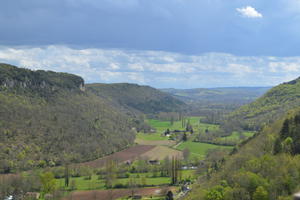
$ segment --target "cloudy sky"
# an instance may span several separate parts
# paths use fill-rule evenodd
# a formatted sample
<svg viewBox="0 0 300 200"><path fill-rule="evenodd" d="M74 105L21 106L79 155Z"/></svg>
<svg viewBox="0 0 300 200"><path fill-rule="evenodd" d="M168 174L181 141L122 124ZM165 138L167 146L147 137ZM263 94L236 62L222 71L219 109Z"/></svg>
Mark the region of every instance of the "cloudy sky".
<svg viewBox="0 0 300 200"><path fill-rule="evenodd" d="M244 86L269 86L293 79L300 75L300 0L195 0L40 0L10 0L0 2L0 62L8 63L27 68L68 72L80 75L88 82L103 82L107 83L122 82L128 82L149 85L160 88L171 87L180 88Z"/></svg>

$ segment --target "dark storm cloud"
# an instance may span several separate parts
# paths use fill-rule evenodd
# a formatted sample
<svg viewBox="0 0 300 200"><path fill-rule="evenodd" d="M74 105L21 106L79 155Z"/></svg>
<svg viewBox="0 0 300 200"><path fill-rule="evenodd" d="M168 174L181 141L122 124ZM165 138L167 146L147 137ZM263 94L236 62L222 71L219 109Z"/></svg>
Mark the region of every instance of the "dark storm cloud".
<svg viewBox="0 0 300 200"><path fill-rule="evenodd" d="M25 45L36 46L54 44L61 44L79 48L119 48L141 50L158 50L178 52L186 54L195 54L207 52L223 52L238 55L263 55L286 56L296 55L300 50L299 36L300 8L299 1L295 0L284 1L280 0L269 1L247 0L236 0L230 1L216 0L95 0L3 0L0 5L0 45ZM236 11L249 5L263 16L259 18L248 18Z"/></svg>

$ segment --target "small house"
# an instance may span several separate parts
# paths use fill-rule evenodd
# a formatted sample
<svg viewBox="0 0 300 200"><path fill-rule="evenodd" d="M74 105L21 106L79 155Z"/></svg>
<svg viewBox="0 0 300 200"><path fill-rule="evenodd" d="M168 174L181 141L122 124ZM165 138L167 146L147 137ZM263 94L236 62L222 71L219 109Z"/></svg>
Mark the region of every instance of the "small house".
<svg viewBox="0 0 300 200"><path fill-rule="evenodd" d="M157 160L149 160L148 163L152 165L159 165L161 163Z"/></svg>

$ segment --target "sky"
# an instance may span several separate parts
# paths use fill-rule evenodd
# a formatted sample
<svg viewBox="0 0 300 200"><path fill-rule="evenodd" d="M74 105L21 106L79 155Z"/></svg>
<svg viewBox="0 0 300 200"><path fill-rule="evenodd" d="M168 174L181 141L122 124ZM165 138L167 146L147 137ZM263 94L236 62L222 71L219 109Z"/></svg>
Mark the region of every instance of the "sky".
<svg viewBox="0 0 300 200"><path fill-rule="evenodd" d="M300 0L229 0L116 0L6 0L0 3L0 62L12 64L22 67L33 69L40 69L72 73L82 76L87 83L102 82L106 83L127 82L153 86L159 88L183 88L249 86L272 86L299 77L300 71Z"/></svg>

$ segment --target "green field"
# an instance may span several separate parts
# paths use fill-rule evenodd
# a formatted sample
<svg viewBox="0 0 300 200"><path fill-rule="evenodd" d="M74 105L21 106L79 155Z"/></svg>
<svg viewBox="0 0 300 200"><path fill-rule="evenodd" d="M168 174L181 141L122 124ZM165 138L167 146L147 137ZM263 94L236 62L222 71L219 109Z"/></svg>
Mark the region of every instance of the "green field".
<svg viewBox="0 0 300 200"><path fill-rule="evenodd" d="M234 139L239 140L240 138L240 133L236 132L234 132L229 136L223 138L230 139ZM248 131L243 132L241 133L246 137L250 137L254 135L254 132Z"/></svg>
<svg viewBox="0 0 300 200"><path fill-rule="evenodd" d="M98 179L98 175L92 175L91 179L86 181L85 177L74 177L70 178L69 190L71 186L72 185L72 181L75 181L75 186L76 190L93 190L106 189L104 179ZM139 183L140 185L142 177L146 177L145 178L146 185L151 186L155 186L166 185L170 183L170 177L152 177L153 174L149 172L150 173L140 173L130 174L136 176L138 175L139 178L134 178L134 179L138 185ZM182 170L182 177L183 179L190 178L194 176L194 170ZM120 184L127 185L130 179L131 178L120 178L116 179L115 184ZM61 179L56 179L57 183L56 184L57 187L67 189L69 189L64 186L65 181L64 178L59 178Z"/></svg>
<svg viewBox="0 0 300 200"><path fill-rule="evenodd" d="M137 139L143 139L141 140L151 141L168 140L168 138L161 135L168 129L173 130L183 130L182 123L181 121L174 121L172 125L170 121L163 121L152 119L148 119L147 121L150 126L156 129L156 133L145 133L147 134L142 133L138 133L137 135ZM218 125L207 124L200 122L200 121L202 117L187 117L186 120L187 121L189 120L191 125L193 126L194 133L198 133L199 131L203 132L207 129L212 131L214 130L218 130Z"/></svg>
<svg viewBox="0 0 300 200"><path fill-rule="evenodd" d="M199 132L203 132L207 129L210 131L215 131L219 129L219 126L217 125L202 123L201 120L202 117L187 117L185 121L189 121L193 128L195 134L189 136L188 141L182 143L174 148L181 150L188 148L191 153L191 157L196 157L200 159L206 158L205 157L207 150L211 149L222 148L231 149L232 147L216 145L204 143L194 142L193 141L196 136ZM164 141L169 139L161 135L168 129L173 130L183 130L182 123L181 121L176 121L172 124L168 121L164 121L149 119L147 121L151 127L156 128L156 133L146 133L148 134L140 133L136 135L138 139L151 142L156 141ZM238 133L235 133L227 138L239 138ZM246 137L251 136L251 132L245 132L244 134Z"/></svg>
<svg viewBox="0 0 300 200"><path fill-rule="evenodd" d="M174 121L172 126L171 121L163 121L151 119L147 120L150 126L155 128L157 133L162 133L167 129L169 128L171 130L182 130L185 128L183 127L182 126L182 122L180 121ZM212 130L216 130L218 129L218 125L216 125L201 123L200 121L202 117L187 117L186 120L187 121L189 120L191 125L193 126L194 131L204 131L205 129Z"/></svg>
<svg viewBox="0 0 300 200"><path fill-rule="evenodd" d="M164 137L160 134L162 133L158 133L159 132L155 133L146 133L148 134L142 133L138 133L136 137L138 139L140 139L148 141L157 141L164 140L168 140L168 138L166 137Z"/></svg>
<svg viewBox="0 0 300 200"><path fill-rule="evenodd" d="M178 150L182 150L186 148L190 150L191 154L190 157L196 157L200 159L201 159L205 158L207 151L210 149L222 148L227 149L232 149L232 147L216 145L204 143L188 141L180 144L177 148Z"/></svg>

